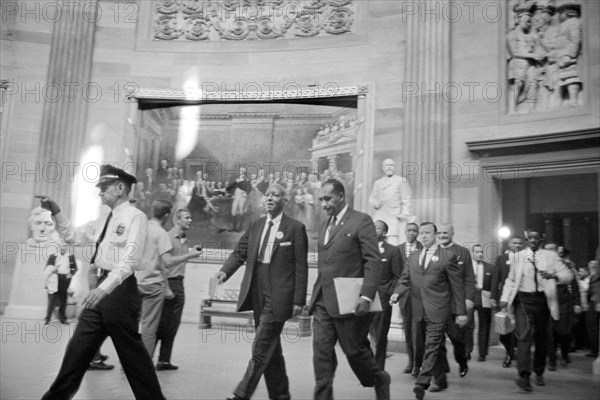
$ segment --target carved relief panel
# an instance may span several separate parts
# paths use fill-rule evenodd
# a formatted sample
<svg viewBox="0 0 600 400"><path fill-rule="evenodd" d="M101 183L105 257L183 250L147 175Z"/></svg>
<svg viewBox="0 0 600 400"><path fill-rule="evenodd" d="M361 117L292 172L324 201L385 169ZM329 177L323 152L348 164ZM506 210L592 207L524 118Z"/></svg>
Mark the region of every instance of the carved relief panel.
<svg viewBox="0 0 600 400"><path fill-rule="evenodd" d="M584 87L582 68L582 7L580 3L572 0L512 0L509 4L509 24L506 35L507 80L509 92L508 101L508 114L515 114L541 112L580 106L584 105L582 91Z"/></svg>
<svg viewBox="0 0 600 400"><path fill-rule="evenodd" d="M220 0L153 0L152 18L155 41L205 41L209 42L303 38L354 33L353 29L355 18L356 6L353 0Z"/></svg>

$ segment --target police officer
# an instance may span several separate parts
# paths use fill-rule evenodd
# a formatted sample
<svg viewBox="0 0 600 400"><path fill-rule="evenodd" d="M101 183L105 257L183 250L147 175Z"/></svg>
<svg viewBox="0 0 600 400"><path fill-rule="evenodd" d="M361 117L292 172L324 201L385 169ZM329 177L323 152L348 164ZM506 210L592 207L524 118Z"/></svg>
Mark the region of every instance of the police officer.
<svg viewBox="0 0 600 400"><path fill-rule="evenodd" d="M101 166L100 177L97 185L102 203L112 210L76 230L67 219L56 202L46 197L41 200L42 207L50 210L57 223L58 230L63 236L66 242L93 243L94 252L90 261L91 267L97 269L98 284L83 301L83 307L77 327L68 345L57 377L42 399L68 399L74 396L93 357L107 336L111 337L136 400L164 399L151 359L138 334L137 316L140 310L136 278L133 274L138 268L146 239L148 221L144 213L131 205L128 199L132 184L137 182L136 178L121 169L106 164Z"/></svg>

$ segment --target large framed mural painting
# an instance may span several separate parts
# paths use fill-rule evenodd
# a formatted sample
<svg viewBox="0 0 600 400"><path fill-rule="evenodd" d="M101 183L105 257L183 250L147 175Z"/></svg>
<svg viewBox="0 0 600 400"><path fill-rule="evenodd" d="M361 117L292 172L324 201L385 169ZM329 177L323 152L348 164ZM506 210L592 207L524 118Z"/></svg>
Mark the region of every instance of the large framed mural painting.
<svg viewBox="0 0 600 400"><path fill-rule="evenodd" d="M189 235L192 243L201 243L207 252L232 249L247 227L251 220L265 214L264 193L270 184L279 183L286 189L288 199L283 212L305 223L311 246L310 251L315 252L319 226L326 218L319 201L319 189L328 178L336 178L344 184L348 203L356 209L366 211L369 185L372 178L373 140L372 117L368 85L324 90L310 89L288 92L211 92L210 96L201 92L141 89L133 96L137 102L135 155L139 182L134 191L137 206L149 213L152 201L159 198L171 201L176 209L189 209L193 222Z"/></svg>

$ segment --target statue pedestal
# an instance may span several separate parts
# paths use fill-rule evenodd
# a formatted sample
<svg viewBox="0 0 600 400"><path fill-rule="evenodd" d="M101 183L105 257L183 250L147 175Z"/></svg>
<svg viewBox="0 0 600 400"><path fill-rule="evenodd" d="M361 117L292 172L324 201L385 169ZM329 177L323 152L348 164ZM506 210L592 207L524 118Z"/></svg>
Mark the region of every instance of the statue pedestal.
<svg viewBox="0 0 600 400"><path fill-rule="evenodd" d="M44 270L49 256L58 249L56 243L50 242L43 244L38 244L29 240L22 245L16 260L14 269L9 302L4 312L4 317L8 318L31 319L44 319L47 307L47 294L44 283Z"/></svg>

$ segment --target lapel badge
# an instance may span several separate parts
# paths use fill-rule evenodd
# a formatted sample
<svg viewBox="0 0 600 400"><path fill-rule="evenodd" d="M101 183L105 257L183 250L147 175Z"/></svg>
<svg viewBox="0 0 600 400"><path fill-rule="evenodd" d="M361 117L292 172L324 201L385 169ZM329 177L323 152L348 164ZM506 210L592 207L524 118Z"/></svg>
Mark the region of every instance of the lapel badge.
<svg viewBox="0 0 600 400"><path fill-rule="evenodd" d="M126 227L122 224L119 224L117 228L116 229L115 233L119 236L123 235L125 228Z"/></svg>
<svg viewBox="0 0 600 400"><path fill-rule="evenodd" d="M386 250L382 247L379 247L380 254L381 252L383 254L385 251Z"/></svg>
<svg viewBox="0 0 600 400"><path fill-rule="evenodd" d="M434 255L431 259L431 261L436 262L439 260L439 257Z"/></svg>
<svg viewBox="0 0 600 400"><path fill-rule="evenodd" d="M276 239L280 240L282 239L284 235L283 232L279 231L278 231L275 236L276 238Z"/></svg>

